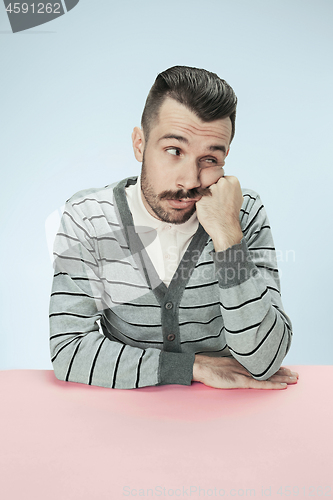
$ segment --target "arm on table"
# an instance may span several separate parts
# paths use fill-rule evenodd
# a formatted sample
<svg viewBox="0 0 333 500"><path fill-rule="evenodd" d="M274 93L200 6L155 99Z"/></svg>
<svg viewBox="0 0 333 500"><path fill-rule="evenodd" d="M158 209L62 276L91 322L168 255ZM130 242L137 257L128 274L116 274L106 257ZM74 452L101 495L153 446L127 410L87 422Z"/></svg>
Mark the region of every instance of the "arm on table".
<svg viewBox="0 0 333 500"><path fill-rule="evenodd" d="M153 385L176 384L190 385L192 378L194 354L165 352L155 348L143 349L112 340L105 336L98 324L103 315L105 292L103 283L99 276L99 258L94 227L81 211L71 203L67 201L59 230L54 243L54 274L50 302L50 347L51 359L56 377L60 380L114 388L128 389Z"/></svg>
<svg viewBox="0 0 333 500"><path fill-rule="evenodd" d="M292 336L292 327L289 317L285 314L281 300L280 287L274 244L267 216L259 196L253 192L245 193L243 204L239 216L240 224L236 220L234 234L238 237L228 245L217 248L211 232L215 247L218 251L212 253L215 264L215 269L220 289L220 306L224 323L226 342L234 359L203 359L203 356L196 356L194 368L194 380L207 377L210 371L210 383L220 373L220 378L231 379L241 380L240 388L248 383L244 378L250 376L258 381L271 380L277 382L284 382L283 377L291 374L290 370L280 369L282 361L289 350ZM206 205L210 202L205 200Z"/></svg>

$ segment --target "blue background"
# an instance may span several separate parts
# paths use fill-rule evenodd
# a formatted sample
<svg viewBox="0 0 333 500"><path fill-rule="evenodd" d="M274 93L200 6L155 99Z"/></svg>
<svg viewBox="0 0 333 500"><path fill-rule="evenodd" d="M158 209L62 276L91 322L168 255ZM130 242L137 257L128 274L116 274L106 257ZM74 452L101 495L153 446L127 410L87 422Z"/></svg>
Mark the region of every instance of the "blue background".
<svg viewBox="0 0 333 500"><path fill-rule="evenodd" d="M332 279L332 228L330 212L332 177L333 1L278 0L189 1L81 0L73 10L56 20L24 32L12 34L4 6L0 3L0 49L1 71L0 119L1 211L1 319L0 369L25 368L50 369L48 311L53 272L50 251L63 204L73 193L85 188L100 187L141 171L132 151L131 134L134 126L139 125L146 96L158 73L176 64L200 67L213 71L232 85L239 99L235 136L226 164L226 175L237 175L242 185L258 191L268 213L278 254L284 306L294 325L293 344L284 364L331 364L333 347L331 323Z"/></svg>

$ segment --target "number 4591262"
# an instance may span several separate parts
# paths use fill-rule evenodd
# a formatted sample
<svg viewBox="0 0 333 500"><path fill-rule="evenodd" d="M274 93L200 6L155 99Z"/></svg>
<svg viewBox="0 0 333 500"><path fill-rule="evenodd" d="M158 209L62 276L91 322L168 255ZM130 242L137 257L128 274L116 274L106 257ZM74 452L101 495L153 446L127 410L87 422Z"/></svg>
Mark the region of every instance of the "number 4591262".
<svg viewBox="0 0 333 500"><path fill-rule="evenodd" d="M30 6L32 13L35 13L35 4L33 3L29 5L26 3L21 4L17 2L14 2L12 8L12 3L11 3L7 6L6 11L10 13L27 13L29 9ZM55 3L54 5L50 3L45 4L43 3L37 3L36 13L61 13L60 10L60 3ZM45 7L45 12L44 10Z"/></svg>

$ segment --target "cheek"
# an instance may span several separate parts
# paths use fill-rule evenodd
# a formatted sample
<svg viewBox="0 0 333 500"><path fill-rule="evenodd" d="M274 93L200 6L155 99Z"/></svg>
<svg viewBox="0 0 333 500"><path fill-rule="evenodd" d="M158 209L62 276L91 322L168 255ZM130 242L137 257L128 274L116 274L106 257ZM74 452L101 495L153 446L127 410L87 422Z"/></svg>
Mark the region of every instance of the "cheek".
<svg viewBox="0 0 333 500"><path fill-rule="evenodd" d="M212 168L206 168L201 171L200 176L201 185L204 187L207 187L215 183L222 177L223 173L222 169L220 168L215 170Z"/></svg>

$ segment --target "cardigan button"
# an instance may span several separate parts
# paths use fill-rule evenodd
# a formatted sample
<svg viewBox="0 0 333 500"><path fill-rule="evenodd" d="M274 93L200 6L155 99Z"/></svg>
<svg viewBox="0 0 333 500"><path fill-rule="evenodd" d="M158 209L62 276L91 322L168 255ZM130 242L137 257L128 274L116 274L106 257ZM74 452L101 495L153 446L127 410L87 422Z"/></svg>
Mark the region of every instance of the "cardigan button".
<svg viewBox="0 0 333 500"><path fill-rule="evenodd" d="M172 341L175 339L175 334L168 334L167 339L167 340Z"/></svg>
<svg viewBox="0 0 333 500"><path fill-rule="evenodd" d="M168 302L165 304L165 308L168 310L172 309L173 307L173 306L172 302Z"/></svg>

